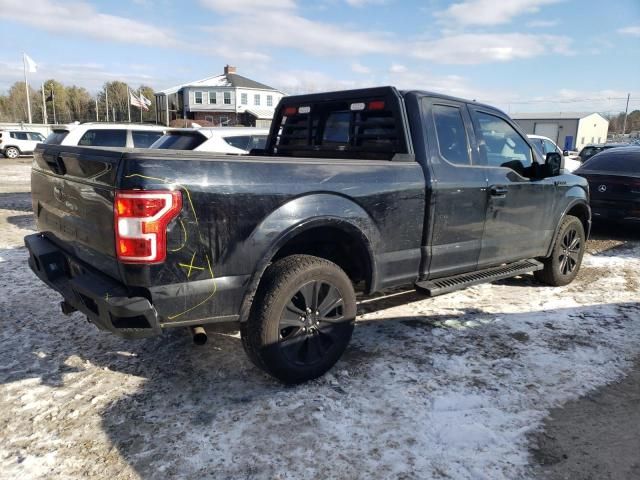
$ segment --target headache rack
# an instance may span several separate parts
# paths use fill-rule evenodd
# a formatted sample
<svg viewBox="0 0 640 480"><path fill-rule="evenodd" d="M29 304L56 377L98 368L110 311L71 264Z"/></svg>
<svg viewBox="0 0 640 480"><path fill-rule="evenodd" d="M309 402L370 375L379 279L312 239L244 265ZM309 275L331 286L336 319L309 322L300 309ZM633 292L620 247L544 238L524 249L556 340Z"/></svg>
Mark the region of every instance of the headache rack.
<svg viewBox="0 0 640 480"><path fill-rule="evenodd" d="M327 158L360 158L390 160L397 154L408 154L404 117L400 94L392 87L287 97L281 101L275 116L269 143L265 151L270 155Z"/></svg>

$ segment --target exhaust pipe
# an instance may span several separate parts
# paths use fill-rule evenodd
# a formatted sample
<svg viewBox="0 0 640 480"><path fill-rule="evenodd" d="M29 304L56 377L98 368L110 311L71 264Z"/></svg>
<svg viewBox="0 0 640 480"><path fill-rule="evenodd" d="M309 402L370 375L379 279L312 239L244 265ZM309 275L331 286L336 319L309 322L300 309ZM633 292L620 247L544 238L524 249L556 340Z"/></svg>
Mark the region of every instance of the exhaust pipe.
<svg viewBox="0 0 640 480"><path fill-rule="evenodd" d="M190 329L193 337L194 345L204 345L207 341L207 334L203 326L191 326Z"/></svg>

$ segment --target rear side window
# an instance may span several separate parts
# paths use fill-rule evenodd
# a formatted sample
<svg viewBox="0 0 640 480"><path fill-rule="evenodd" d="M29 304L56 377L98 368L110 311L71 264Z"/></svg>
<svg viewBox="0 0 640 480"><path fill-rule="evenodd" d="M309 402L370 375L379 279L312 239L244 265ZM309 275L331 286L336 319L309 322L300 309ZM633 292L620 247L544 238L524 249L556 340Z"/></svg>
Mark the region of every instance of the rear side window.
<svg viewBox="0 0 640 480"><path fill-rule="evenodd" d="M61 144L65 137L68 135L69 131L65 130L55 130L45 139L44 143L47 144L57 145Z"/></svg>
<svg viewBox="0 0 640 480"><path fill-rule="evenodd" d="M89 130L83 135L78 143L79 146L92 146L115 147L125 147L126 145L127 130L121 129L117 130L103 129L96 129L94 130Z"/></svg>
<svg viewBox="0 0 640 480"><path fill-rule="evenodd" d="M640 149L632 149L635 151L625 152L603 152L592 157L581 165L580 171L593 171L621 173L636 174L640 174Z"/></svg>
<svg viewBox="0 0 640 480"><path fill-rule="evenodd" d="M161 137L149 147L155 149L193 150L206 140L205 136L197 132L169 132Z"/></svg>
<svg viewBox="0 0 640 480"><path fill-rule="evenodd" d="M440 155L446 160L451 163L459 165L469 165L470 161L467 138L464 123L460 109L458 107L441 105L433 105L433 113Z"/></svg>
<svg viewBox="0 0 640 480"><path fill-rule="evenodd" d="M13 138L19 140L28 140L27 133L23 132L11 132L10 135Z"/></svg>
<svg viewBox="0 0 640 480"><path fill-rule="evenodd" d="M531 147L528 144L512 126L503 119L499 117L481 112L476 112L476 116L479 128L479 142L481 159L489 166L504 167L511 168L523 176L525 172L525 168L529 167L533 164Z"/></svg>
<svg viewBox="0 0 640 480"><path fill-rule="evenodd" d="M148 148L163 135L163 131L139 131L133 130L132 133L133 144L135 148Z"/></svg>
<svg viewBox="0 0 640 480"><path fill-rule="evenodd" d="M582 151L580 155L587 158L592 156L602 151L602 147L585 147Z"/></svg>

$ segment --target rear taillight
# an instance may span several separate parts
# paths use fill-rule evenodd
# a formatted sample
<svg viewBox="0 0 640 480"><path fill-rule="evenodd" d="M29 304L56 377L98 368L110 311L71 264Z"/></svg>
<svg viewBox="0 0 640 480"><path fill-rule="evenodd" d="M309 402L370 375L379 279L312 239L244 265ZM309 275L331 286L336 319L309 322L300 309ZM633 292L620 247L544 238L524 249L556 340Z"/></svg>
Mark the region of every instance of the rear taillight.
<svg viewBox="0 0 640 480"><path fill-rule="evenodd" d="M117 191L114 204L114 221L117 259L125 263L155 263L164 261L166 257L166 227L180 212L182 208L182 197L180 191Z"/></svg>

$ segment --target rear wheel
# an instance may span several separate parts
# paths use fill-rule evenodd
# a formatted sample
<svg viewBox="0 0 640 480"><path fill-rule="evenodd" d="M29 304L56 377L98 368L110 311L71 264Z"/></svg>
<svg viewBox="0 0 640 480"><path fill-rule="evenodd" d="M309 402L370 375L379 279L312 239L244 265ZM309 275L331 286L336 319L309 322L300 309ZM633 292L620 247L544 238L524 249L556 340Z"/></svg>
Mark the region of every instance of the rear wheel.
<svg viewBox="0 0 640 480"><path fill-rule="evenodd" d="M580 268L585 248L586 238L582 222L576 217L567 215L563 221L554 244L551 256L543 260L544 268L534 274L538 280L549 285L556 286L561 286L569 284L576 276Z"/></svg>
<svg viewBox="0 0 640 480"><path fill-rule="evenodd" d="M253 303L249 319L241 327L242 342L246 352L254 364L285 383L299 383L321 376L335 364L346 348L352 335L356 313L355 293L351 282L343 270L328 260L306 255L292 255L276 262L267 269Z"/></svg>
<svg viewBox="0 0 640 480"><path fill-rule="evenodd" d="M5 149L4 154L6 158L14 159L19 157L20 153L20 151L15 147L9 147Z"/></svg>

